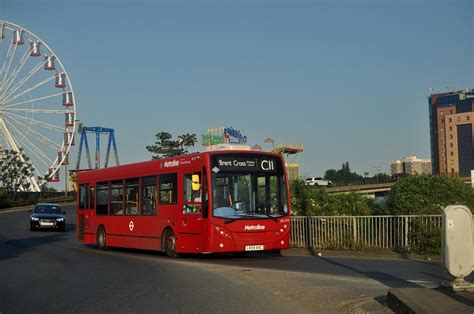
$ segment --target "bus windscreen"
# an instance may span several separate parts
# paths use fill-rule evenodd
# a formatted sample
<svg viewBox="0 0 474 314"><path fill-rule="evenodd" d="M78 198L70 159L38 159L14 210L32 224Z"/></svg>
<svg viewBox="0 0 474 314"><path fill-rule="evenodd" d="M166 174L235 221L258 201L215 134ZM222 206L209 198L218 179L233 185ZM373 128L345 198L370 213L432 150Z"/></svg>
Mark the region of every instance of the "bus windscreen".
<svg viewBox="0 0 474 314"><path fill-rule="evenodd" d="M242 219L273 219L288 215L288 200L285 181L281 159L271 156L214 156L211 162L212 180L212 200L213 216L223 218L235 220Z"/></svg>

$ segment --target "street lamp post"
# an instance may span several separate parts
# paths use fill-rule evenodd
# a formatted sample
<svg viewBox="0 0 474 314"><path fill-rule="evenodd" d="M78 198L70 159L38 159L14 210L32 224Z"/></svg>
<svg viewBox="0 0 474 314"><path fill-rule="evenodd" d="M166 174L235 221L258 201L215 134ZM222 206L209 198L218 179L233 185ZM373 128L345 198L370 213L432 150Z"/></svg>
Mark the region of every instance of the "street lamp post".
<svg viewBox="0 0 474 314"><path fill-rule="evenodd" d="M375 172L376 180L377 184L379 184L379 175L381 170L380 166L374 166L373 168Z"/></svg>

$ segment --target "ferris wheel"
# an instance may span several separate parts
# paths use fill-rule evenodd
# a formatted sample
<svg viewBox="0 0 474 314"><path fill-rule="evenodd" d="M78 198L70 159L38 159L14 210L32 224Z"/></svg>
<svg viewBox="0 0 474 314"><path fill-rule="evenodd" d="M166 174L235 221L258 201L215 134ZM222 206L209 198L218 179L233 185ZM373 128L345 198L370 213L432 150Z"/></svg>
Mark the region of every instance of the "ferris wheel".
<svg viewBox="0 0 474 314"><path fill-rule="evenodd" d="M59 168L68 164L69 149L74 145L74 136L76 128L76 108L74 92L69 78L63 65L58 57L46 43L36 35L24 28L9 22L0 20L0 150L9 149L19 152L21 150L28 156L35 170L35 175L28 179L31 184L30 191L40 191L40 186L48 181L59 182Z"/></svg>

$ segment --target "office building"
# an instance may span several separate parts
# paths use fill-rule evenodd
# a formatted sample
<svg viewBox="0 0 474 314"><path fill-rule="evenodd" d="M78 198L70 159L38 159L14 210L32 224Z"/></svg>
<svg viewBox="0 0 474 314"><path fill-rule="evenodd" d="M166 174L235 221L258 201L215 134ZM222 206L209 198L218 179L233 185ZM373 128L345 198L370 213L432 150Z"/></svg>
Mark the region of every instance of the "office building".
<svg viewBox="0 0 474 314"><path fill-rule="evenodd" d="M403 163L401 160L397 160L395 161L391 161L390 163L390 167L391 175L393 176L398 174L402 174L403 172Z"/></svg>
<svg viewBox="0 0 474 314"><path fill-rule="evenodd" d="M402 175L425 174L429 174L432 172L431 165L431 159L421 159L414 156L409 156L404 159L392 161L390 164L391 174L393 176Z"/></svg>
<svg viewBox="0 0 474 314"><path fill-rule="evenodd" d="M474 154L473 131L474 111L473 113L474 99L474 89L464 89L466 90L444 93L430 93L429 98L429 108L431 151L432 169L433 174L444 174L452 176L470 176L470 171L474 169Z"/></svg>

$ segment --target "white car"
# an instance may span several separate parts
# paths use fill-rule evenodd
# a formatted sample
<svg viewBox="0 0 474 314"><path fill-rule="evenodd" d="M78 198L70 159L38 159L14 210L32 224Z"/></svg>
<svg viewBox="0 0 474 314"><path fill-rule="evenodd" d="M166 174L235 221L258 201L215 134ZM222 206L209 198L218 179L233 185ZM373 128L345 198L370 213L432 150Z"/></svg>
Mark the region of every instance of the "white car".
<svg viewBox="0 0 474 314"><path fill-rule="evenodd" d="M332 182L332 181L327 180L320 177L311 177L305 179L305 184L311 186L316 186L329 187L333 185Z"/></svg>

